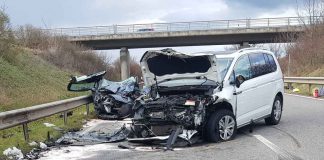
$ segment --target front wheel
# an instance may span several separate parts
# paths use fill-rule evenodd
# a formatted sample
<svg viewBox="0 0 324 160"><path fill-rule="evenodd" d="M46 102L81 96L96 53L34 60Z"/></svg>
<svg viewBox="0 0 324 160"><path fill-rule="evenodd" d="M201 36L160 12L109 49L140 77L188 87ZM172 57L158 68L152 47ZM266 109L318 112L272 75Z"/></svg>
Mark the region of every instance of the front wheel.
<svg viewBox="0 0 324 160"><path fill-rule="evenodd" d="M207 140L211 142L226 141L230 140L234 138L236 134L237 126L234 114L231 111L227 110L218 110L209 117L206 127L206 136Z"/></svg>
<svg viewBox="0 0 324 160"><path fill-rule="evenodd" d="M273 103L272 111L270 117L266 118L265 119L265 123L268 125L277 125L280 121L282 113L282 99L278 96L277 95Z"/></svg>

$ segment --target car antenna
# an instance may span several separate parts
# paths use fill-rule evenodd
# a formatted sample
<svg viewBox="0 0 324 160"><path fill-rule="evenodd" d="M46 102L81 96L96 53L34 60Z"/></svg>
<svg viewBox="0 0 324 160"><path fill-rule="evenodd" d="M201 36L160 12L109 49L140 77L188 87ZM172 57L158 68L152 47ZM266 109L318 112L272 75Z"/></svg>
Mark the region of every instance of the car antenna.
<svg viewBox="0 0 324 160"><path fill-rule="evenodd" d="M154 73L154 78L156 85L157 93L156 98L160 98L159 92L159 88L156 76Z"/></svg>

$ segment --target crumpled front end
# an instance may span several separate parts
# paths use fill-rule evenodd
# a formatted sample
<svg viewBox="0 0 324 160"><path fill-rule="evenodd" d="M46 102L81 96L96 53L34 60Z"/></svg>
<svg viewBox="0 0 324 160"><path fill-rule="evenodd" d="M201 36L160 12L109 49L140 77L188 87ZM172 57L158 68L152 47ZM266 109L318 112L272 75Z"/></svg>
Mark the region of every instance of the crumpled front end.
<svg viewBox="0 0 324 160"><path fill-rule="evenodd" d="M137 137L144 137L159 136L170 135L172 131L179 127L183 129L190 130L201 130L206 117L205 108L207 106L212 102L211 96L199 95L185 94L183 95L173 95L165 96L155 100L151 100L146 102L139 107L135 113L133 120L133 126Z"/></svg>

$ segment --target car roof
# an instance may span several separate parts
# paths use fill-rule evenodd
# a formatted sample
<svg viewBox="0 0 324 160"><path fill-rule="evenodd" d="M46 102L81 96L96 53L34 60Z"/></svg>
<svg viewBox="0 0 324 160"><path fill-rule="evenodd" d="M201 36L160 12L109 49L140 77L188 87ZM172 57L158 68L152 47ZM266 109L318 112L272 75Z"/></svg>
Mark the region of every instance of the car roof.
<svg viewBox="0 0 324 160"><path fill-rule="evenodd" d="M253 52L259 52L273 54L273 53L268 50L263 48L258 48L253 47L249 48L245 48L237 50L227 51L221 51L216 53L216 57L219 58L232 58L239 57L239 56ZM223 53L228 53L226 54L221 54Z"/></svg>

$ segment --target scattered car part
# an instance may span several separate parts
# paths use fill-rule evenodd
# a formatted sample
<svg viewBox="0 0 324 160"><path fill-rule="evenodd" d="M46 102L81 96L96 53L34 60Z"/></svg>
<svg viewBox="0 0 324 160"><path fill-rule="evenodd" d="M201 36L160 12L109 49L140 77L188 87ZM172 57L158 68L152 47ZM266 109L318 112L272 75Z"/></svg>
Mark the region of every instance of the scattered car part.
<svg viewBox="0 0 324 160"><path fill-rule="evenodd" d="M65 134L59 139L55 142L58 144L65 145L86 145L91 144L106 143L119 142L125 140L128 136L130 132L126 127L125 125L119 129L111 134L108 133L92 132L84 134L83 134L79 132L69 132Z"/></svg>

